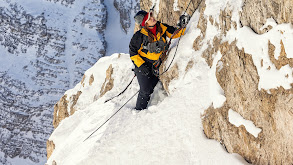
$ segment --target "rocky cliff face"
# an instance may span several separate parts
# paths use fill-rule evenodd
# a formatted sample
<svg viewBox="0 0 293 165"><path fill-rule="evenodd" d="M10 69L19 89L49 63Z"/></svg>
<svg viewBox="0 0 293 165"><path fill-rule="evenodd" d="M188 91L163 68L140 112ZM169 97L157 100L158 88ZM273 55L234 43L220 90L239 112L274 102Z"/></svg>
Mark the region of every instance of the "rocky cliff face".
<svg viewBox="0 0 293 165"><path fill-rule="evenodd" d="M76 1L74 0L46 0L48 1L56 3L58 2L61 3L61 4L66 6L71 5Z"/></svg>
<svg viewBox="0 0 293 165"><path fill-rule="evenodd" d="M92 66L97 60L105 54L105 40L103 36L106 25L106 8L101 0L77 2L72 1L59 1L64 5L60 5L58 1L45 1L38 4L26 4L27 1L19 2L9 1L3 0L0 5L0 48L1 52L0 87L0 116L1 120L0 125L0 152L4 154L0 156L0 164L10 164L15 158L22 159L38 164L42 164L46 159L46 141L53 130L52 121L53 115L53 107L65 90L79 81L85 70Z"/></svg>
<svg viewBox="0 0 293 165"><path fill-rule="evenodd" d="M224 91L227 100L222 108L216 108L210 107L203 116L203 124L205 133L208 138L212 138L217 140L231 153L238 153L244 157L249 162L255 164L292 164L292 149L292 136L293 130L289 125L293 124L292 121L293 92L292 88L287 90L281 87L276 89L272 89L268 92L264 90L259 91L258 88L259 77L256 68L250 55L237 48L233 42L230 46L228 43L224 43L220 48L223 55L221 59L223 63L223 68L217 68L217 79ZM228 111L231 109L236 111L246 119L253 121L257 127L262 128L262 131L257 138L248 133L244 126L237 127L229 122L229 118Z"/></svg>
<svg viewBox="0 0 293 165"><path fill-rule="evenodd" d="M221 107L214 109L215 105L211 105L202 116L202 123L207 137L219 141L225 148L227 152L240 154L248 162L255 164L293 164L293 154L291 148L293 148L293 130L291 126L293 122L293 83L290 79L292 76L293 58L289 58L287 53L289 50L288 44L285 49L282 39L278 43L272 44L269 38L267 44L263 49L268 50L262 53L269 58L270 67L266 65L263 58L258 65L256 61L257 51L253 52L249 51L252 55L247 53L245 49L238 46L240 41L235 38L233 42L227 42L228 35L230 30L236 30L245 26L249 27L257 35L268 33L275 26L279 24L286 23L293 25L291 10L293 5L292 1L284 1L273 0L269 1L244 1L239 9L233 8L233 2L227 0L227 5L220 8L219 15L212 14L206 10L207 6L212 2L203 0L199 8L200 16L197 27L202 32L194 41L194 51L202 51L202 55L211 68L215 62L217 64L216 71L217 80L223 90L226 100ZM284 76L292 85L285 89L281 86L276 88L266 89L260 88L260 68L255 66L259 66L268 70L275 68L279 70L283 67L290 67L289 72ZM172 10L175 4L173 2L161 0L158 15L158 20L174 25L179 16L184 10L187 2L178 1L179 11ZM230 122L228 110L234 110L244 118L253 122L255 126L262 129L261 133L256 137L249 133L244 125L237 127ZM185 68L178 68L176 62L167 73L160 78L168 92L170 82L175 81L184 75L179 71ZM213 26L218 34L211 38L206 37L208 32ZM151 5L151 1L141 1L142 8L148 10ZM290 33L285 34L281 29L277 36L290 37ZM197 5L192 5L188 11L193 11L200 1L192 1ZM217 53L223 55L219 61L214 61ZM191 60L186 66L185 72L193 65ZM269 18L273 18L275 22L271 24L266 22ZM214 3L215 7L215 14L217 11L217 4ZM248 37L244 42L251 42ZM238 18L235 12L239 13Z"/></svg>
<svg viewBox="0 0 293 165"><path fill-rule="evenodd" d="M154 5L152 2L153 1L143 0L141 2L140 0L140 5L143 10L148 11L154 6L156 7L154 9L157 20L160 21L164 23L168 23L169 25L176 26L180 16L186 9L189 3L189 1L181 0L176 0L178 1L173 0L167 1L156 1ZM189 6L189 7L186 12L188 13L186 14L192 15L196 7L197 7L200 2L201 1L192 0Z"/></svg>
<svg viewBox="0 0 293 165"><path fill-rule="evenodd" d="M265 24L267 19L269 18L273 18L278 24L287 23L291 23L292 25L293 19L292 11L293 9L293 5L292 1L288 0L270 0L266 1L262 0L261 1L251 0L253 1L244 0L240 20L242 25L251 27L256 33L261 34L265 33L273 27L270 26L266 28L260 28Z"/></svg>
<svg viewBox="0 0 293 165"><path fill-rule="evenodd" d="M135 12L139 10L140 8L139 4L139 0L114 0L114 5L117 11L119 11L120 15L120 23L125 33L131 32L133 31L129 29L131 25L131 19L134 19L131 16L131 11L135 11Z"/></svg>
<svg viewBox="0 0 293 165"><path fill-rule="evenodd" d="M220 61L223 64L217 68L216 76L218 81L225 93L226 101L221 108L216 108L210 107L203 116L203 124L205 133L208 138L216 139L231 153L238 153L244 157L248 162L255 164L293 164L292 149L293 145L292 140L293 129L288 125L292 125L293 117L292 113L293 101L293 85L291 81L291 88L287 89L280 87L271 89L268 91L263 89L259 90L259 72L250 54L245 53L245 49L240 50L236 45L237 40L231 44L226 43L213 45L220 51L223 56ZM278 24L285 23L293 23L290 13L288 9L292 8L293 3L282 1L244 1L240 18L241 24L249 27L256 33L261 34L268 33L273 27L262 28L268 18L273 17ZM228 110L233 109L246 119L251 120L257 127L262 128L262 132L256 137L252 136L243 126L237 127L229 122ZM292 68L292 58L288 58L281 39L279 46L281 50L277 60L274 55L275 49L268 39L267 52L264 53L269 56L273 66L266 68L269 70L274 67L279 70L284 66L288 65ZM224 22L218 24L226 24L234 21L226 19ZM263 60L260 65L264 67ZM228 31L230 28L223 28ZM206 57L211 58L208 54Z"/></svg>
<svg viewBox="0 0 293 165"><path fill-rule="evenodd" d="M212 104L202 115L202 122L205 135L209 138L219 141L229 153L238 153L248 162L255 164L292 164L293 130L291 126L293 121L293 94L292 51L285 40L292 34L292 17L290 13L292 6L292 1L280 1L276 0L266 1L231 1L227 0L222 2L209 0L193 0L187 11L190 16L198 6L197 12L198 18L192 18L197 21L196 29L189 28L189 31L196 31L196 36L190 36L190 41L193 45L194 51L200 52L208 65L215 70L216 81L221 89L223 100L221 104ZM196 65L194 57L183 56L176 58L169 71L160 77L164 87L167 92L174 90L172 83L180 80ZM178 18L185 10L189 2L181 0L175 1L159 0L155 9L158 20L171 25L176 25ZM228 114L232 110L239 114L245 119L253 122L255 126L261 130L258 135L254 135L243 125L237 126L231 122L232 117ZM269 81L268 77L273 77L277 74L281 74L280 78L286 82L275 87L265 86L264 82ZM69 110L72 96L79 95L75 93L61 99L57 104L63 105L67 111L62 115L66 117ZM153 1L147 0L140 1L141 8L148 11L153 5ZM80 83L84 86L89 86L97 77L92 78L88 76ZM111 74L108 75L104 82L109 84L111 91ZM188 58L186 65L182 65L180 58ZM98 88L94 100L101 96ZM54 144L48 140L49 148L54 148ZM255 40L260 41L252 46L248 44ZM62 112L62 106L55 113ZM282 75L279 71L288 70ZM161 72L166 68L162 65Z"/></svg>

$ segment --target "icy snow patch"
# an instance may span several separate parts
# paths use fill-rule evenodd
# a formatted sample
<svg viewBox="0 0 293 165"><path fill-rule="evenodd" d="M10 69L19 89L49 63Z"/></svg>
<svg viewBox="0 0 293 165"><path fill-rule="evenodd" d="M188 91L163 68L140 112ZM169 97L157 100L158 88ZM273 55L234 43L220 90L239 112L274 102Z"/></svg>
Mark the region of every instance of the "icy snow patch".
<svg viewBox="0 0 293 165"><path fill-rule="evenodd" d="M219 108L223 105L226 100L226 97L224 96L224 92L220 85L219 84L216 77L216 71L217 65L222 56L222 55L218 50L217 54L214 59L212 68L211 69L208 74L209 76L209 88L210 86L209 93L211 98L213 98L213 104L214 108ZM221 65L221 64L222 63L218 64Z"/></svg>
<svg viewBox="0 0 293 165"><path fill-rule="evenodd" d="M244 49L246 53L251 55L255 66L256 66L259 77L260 77L258 87L259 90L263 89L268 90L273 88L277 88L281 86L287 89L291 89L291 83L293 83L292 68L287 65L282 67L280 70L277 70L275 66L271 61L268 52L268 42L270 41L276 48L274 53L277 60L279 56L281 51L281 41L282 41L288 58L292 58L293 51L293 47L288 46L293 43L293 30L292 25L288 24L281 24L275 26L268 32L264 34L260 35L257 34L253 31L249 27L245 26L236 30L232 28L232 29L227 32L226 38L230 43L236 40L237 42L237 47L240 49ZM273 25L273 22L270 18L266 23ZM263 62L263 66L261 65Z"/></svg>
<svg viewBox="0 0 293 165"><path fill-rule="evenodd" d="M248 120L245 120L241 115L234 111L235 110L230 109L228 112L228 114L229 122L238 127L241 125L244 125L247 131L255 137L257 138L259 133L263 130L259 128L254 125L252 121Z"/></svg>

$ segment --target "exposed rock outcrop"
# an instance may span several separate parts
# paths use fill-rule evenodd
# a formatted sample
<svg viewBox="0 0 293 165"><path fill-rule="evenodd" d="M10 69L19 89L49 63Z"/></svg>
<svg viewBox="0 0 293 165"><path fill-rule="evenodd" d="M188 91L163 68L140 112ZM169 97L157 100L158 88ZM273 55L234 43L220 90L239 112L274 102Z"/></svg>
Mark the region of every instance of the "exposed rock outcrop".
<svg viewBox="0 0 293 165"><path fill-rule="evenodd" d="M67 96L66 94L56 103L54 107L53 124L54 128L58 128L57 127L61 121L67 117L74 114L76 110L75 106L79 98L82 93L81 91L78 91L77 94L71 95L67 101Z"/></svg>
<svg viewBox="0 0 293 165"><path fill-rule="evenodd" d="M159 10L158 14L156 10L155 9L155 14L158 21L160 21L164 23L168 23L169 25L176 26L180 16L186 9L189 2L189 1L182 0L178 0L177 6L177 10L175 12L174 9L174 5L173 7L174 1L174 0L167 1L165 0L161 0L159 4L156 4L155 8L159 6ZM140 6L143 10L148 11L153 7L152 1L150 0L142 0L144 1L140 1ZM195 8L199 5L200 1L201 0L192 0L189 7L187 11L187 14L191 15L194 12Z"/></svg>
<svg viewBox="0 0 293 165"><path fill-rule="evenodd" d="M92 75L90 76L89 85L93 85L92 84L94 81L94 76Z"/></svg>
<svg viewBox="0 0 293 165"><path fill-rule="evenodd" d="M293 58L287 58L287 56L282 39L280 43L281 47L281 51L279 57L278 55L278 59L275 59L275 47L269 40L268 43L268 48L269 48L268 52L270 59L274 65L275 65L278 70L280 70L280 68L288 64L293 68Z"/></svg>
<svg viewBox="0 0 293 165"><path fill-rule="evenodd" d="M265 28L261 30L261 29L265 24L267 19L269 18L273 18L277 23L277 24L286 23L291 23L293 26L293 17L292 12L293 8L293 4L291 0L244 0L244 1L241 14L241 22L243 26L248 26L252 28L256 33L261 34L262 34L270 30L272 27Z"/></svg>
<svg viewBox="0 0 293 165"><path fill-rule="evenodd" d="M73 115L74 114L76 110L75 106L79 98L79 96L83 93L80 91L78 91L76 95L69 96L71 97L69 99L71 104L70 107L70 114L68 115Z"/></svg>
<svg viewBox="0 0 293 165"><path fill-rule="evenodd" d="M160 76L160 80L162 83L164 88L168 93L169 91L169 85L171 81L178 79L179 75L177 62L176 64L175 62L174 66L171 67L167 72ZM163 73L163 70L167 69L163 67L160 67L160 73Z"/></svg>
<svg viewBox="0 0 293 165"><path fill-rule="evenodd" d="M79 91L75 94L73 94L69 96L66 94L56 103L54 107L53 124L54 128L58 128L57 127L62 120L72 115L77 111L76 107L75 107L78 101L80 96L82 93L83 92ZM101 97L113 88L114 83L114 79L112 77L113 72L113 68L111 64L108 69L106 71L106 77L104 82L100 90L100 94L99 97ZM81 84L84 88L85 86L85 85L84 81L88 81L89 82L87 86L91 86L94 80L94 75L92 75L87 79L89 80L85 80L87 78L85 74L82 79ZM94 98L95 101L98 98Z"/></svg>
<svg viewBox="0 0 293 165"><path fill-rule="evenodd" d="M55 104L54 108L53 123L54 128L58 128L57 127L62 120L69 116L69 114L67 108L69 102L67 100L67 95L64 95L59 101L59 102Z"/></svg>
<svg viewBox="0 0 293 165"><path fill-rule="evenodd" d="M238 153L247 161L254 164L286 164L291 165L293 162L292 150L293 146L293 128L290 126L293 125L293 82L290 89L285 89L280 87L266 91L258 87L260 79L257 69L251 55L246 53L244 49L237 48L237 40L231 43L223 41L229 30L233 29L237 30L239 24L250 27L256 34L262 34L274 28L270 25L261 30L268 18L274 18L277 24L284 23L292 23L292 14L290 14L293 5L292 1L285 1L271 0L269 1L244 1L240 15L239 22L235 22L235 17L233 20L233 8L228 5L221 10L218 18L214 18L210 15L205 15L205 1L203 1L199 9L200 12L199 21L196 27L201 30L201 34L194 40L194 50L203 52L202 57L206 59L207 64L211 67L213 66L215 54L220 51L222 57L217 66L216 74L217 80L224 92L226 100L222 107L214 108L212 104L204 113L202 121L205 133L208 138L215 139L221 143L229 153ZM275 46L268 40L268 54L272 63L279 71L283 66L288 65L292 68L292 58L288 58L283 41L281 39L280 44L280 55L275 59ZM157 14L160 21L165 22L171 25L175 25L180 13L179 11L173 11L173 1L160 0L160 10ZM228 112L230 109L236 111L244 118L253 122L261 131L257 137L248 132L243 125L238 127L230 123ZM164 87L168 92L170 83L182 75L178 75L178 68L175 61L174 67L167 72L161 78ZM218 29L219 33L211 40L206 41L207 27L209 23ZM149 1L141 1L142 8L148 10L152 3ZM183 1L179 1L178 5L181 12L184 5ZM193 66L191 61L185 68L189 68ZM190 69L185 69L186 72ZM204 50L201 49L206 46Z"/></svg>
<svg viewBox="0 0 293 165"><path fill-rule="evenodd" d="M80 83L81 83L83 87L85 86L84 82L86 77L86 75L83 75L82 79Z"/></svg>
<svg viewBox="0 0 293 165"><path fill-rule="evenodd" d="M223 56L221 59L222 65L217 68L216 75L219 83L225 92L227 100L223 107L215 109L211 106L203 116L203 123L205 135L209 138L216 139L224 145L228 152L241 154L248 162L255 164L292 164L293 160L292 152L293 144L293 128L289 126L293 124L293 117L292 112L293 108L293 89L287 90L283 88L274 89L270 90L271 94L263 90L259 91L258 86L259 79L257 70L250 55L245 53L244 50L240 50L236 47L235 42L229 45L227 42L220 45L220 50ZM237 127L229 122L228 113L229 109L233 109L246 119L253 121L256 126L263 130L256 138L247 131L244 126Z"/></svg>
<svg viewBox="0 0 293 165"><path fill-rule="evenodd" d="M47 159L49 159L53 152L55 148L55 145L53 141L49 141L48 139L47 144Z"/></svg>
<svg viewBox="0 0 293 165"><path fill-rule="evenodd" d="M208 138L216 139L231 153L237 153L244 157L249 162L256 164L292 164L293 160L291 148L293 148L292 137L293 130L286 125L292 122L293 90L286 90L282 87L275 89L271 89L269 93L264 90L258 91L259 78L257 70L250 55L246 54L244 49L240 51L236 45L237 41L230 44L226 42L222 43L221 38L215 37L212 43L208 44L208 48L202 54L211 68L213 61L213 55L218 51L222 53L221 65L217 69L216 75L219 83L223 89L226 97L226 103L220 108L216 109L212 106L207 110L203 116L203 124L205 133ZM237 112L246 119L253 121L257 127L262 128L262 131L257 138L248 133L244 126L237 127L230 123L228 113L231 108ZM212 17L208 17L210 22L221 30L220 36L225 36L227 31L233 26L234 29L237 29L236 23L231 20L231 12L226 8L224 12L222 10L219 18L220 22L216 22ZM275 46L268 42L268 53L273 64L279 69L288 64L292 67L292 59L286 57L286 52L283 44L281 40L281 53L278 59L274 59L274 54ZM207 17L200 17L198 28L202 29L202 35L205 34L206 25ZM200 49L201 37L198 37L194 43L195 51ZM254 17L253 12L249 13L245 12L246 17L250 17L253 21L258 22L259 18ZM255 25L248 24L252 28L260 28L260 25ZM261 32L254 29L257 33ZM284 120L288 121L285 125ZM266 20L266 18L261 19Z"/></svg>
<svg viewBox="0 0 293 165"><path fill-rule="evenodd" d="M106 77L104 82L100 91L100 97L101 97L113 88L114 83L114 79L111 77L113 73L112 63L107 70L106 73Z"/></svg>

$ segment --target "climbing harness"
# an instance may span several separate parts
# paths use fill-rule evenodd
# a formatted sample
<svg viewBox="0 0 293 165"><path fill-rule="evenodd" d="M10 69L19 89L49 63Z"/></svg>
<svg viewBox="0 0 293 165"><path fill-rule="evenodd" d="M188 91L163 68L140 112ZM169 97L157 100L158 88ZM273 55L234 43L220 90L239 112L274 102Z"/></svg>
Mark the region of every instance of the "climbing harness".
<svg viewBox="0 0 293 165"><path fill-rule="evenodd" d="M168 49L167 46L169 45L163 41L162 37L161 36L159 41L151 42L149 42L143 44L143 49L145 49L149 51L151 53L159 53ZM144 36L144 42L146 42L145 39L148 36Z"/></svg>
<svg viewBox="0 0 293 165"><path fill-rule="evenodd" d="M158 77L160 76L159 72L159 68L163 61L165 60L169 53L168 49L170 46L172 38L181 30L185 27L183 27L178 29L172 34L172 35L169 42L168 43L165 50L164 51L160 56L159 59L154 62L152 66L152 71L154 75ZM175 57L177 50L174 55L174 57ZM181 34L180 36L179 40L180 42ZM179 43L178 41L177 48L179 44ZM165 73L167 70L164 71L164 72ZM171 62L170 66L172 64ZM163 74L162 72L161 76ZM173 60L172 61L173 63Z"/></svg>

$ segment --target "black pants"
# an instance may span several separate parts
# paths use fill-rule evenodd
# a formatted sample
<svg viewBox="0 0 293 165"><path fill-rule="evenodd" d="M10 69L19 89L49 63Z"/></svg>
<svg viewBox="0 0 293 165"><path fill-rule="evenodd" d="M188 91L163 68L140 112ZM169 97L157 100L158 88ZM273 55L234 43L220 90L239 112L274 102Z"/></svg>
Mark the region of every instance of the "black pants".
<svg viewBox="0 0 293 165"><path fill-rule="evenodd" d="M137 67L134 71L135 71L136 77L137 77L140 88L136 104L136 110L142 110L147 108L148 103L150 99L150 97L153 92L155 87L159 80L158 77L156 77L152 72L150 68L150 74L146 76L141 73L137 71Z"/></svg>

